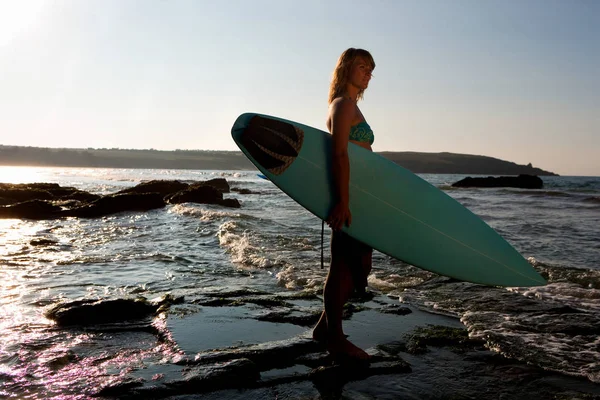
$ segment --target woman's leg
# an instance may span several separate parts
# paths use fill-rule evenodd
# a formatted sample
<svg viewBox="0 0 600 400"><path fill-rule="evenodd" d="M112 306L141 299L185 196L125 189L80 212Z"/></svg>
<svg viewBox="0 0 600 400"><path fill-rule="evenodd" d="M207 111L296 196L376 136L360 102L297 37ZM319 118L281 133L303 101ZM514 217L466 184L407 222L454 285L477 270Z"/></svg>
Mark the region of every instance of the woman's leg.
<svg viewBox="0 0 600 400"><path fill-rule="evenodd" d="M313 332L313 339L326 342L329 353L337 355L344 355L360 359L368 359L368 354L347 340L342 328L343 307L355 289L356 284L351 267L350 262L362 263L367 261L361 253L357 254L348 246L353 246L355 241L344 234L334 234L332 241L332 256L330 268L324 290L324 311Z"/></svg>

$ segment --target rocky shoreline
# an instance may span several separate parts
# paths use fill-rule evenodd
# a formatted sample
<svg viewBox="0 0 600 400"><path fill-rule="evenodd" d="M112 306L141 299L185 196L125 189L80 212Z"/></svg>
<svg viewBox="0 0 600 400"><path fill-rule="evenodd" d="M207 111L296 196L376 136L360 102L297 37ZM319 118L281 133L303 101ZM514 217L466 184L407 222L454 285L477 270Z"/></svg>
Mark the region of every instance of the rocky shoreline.
<svg viewBox="0 0 600 400"><path fill-rule="evenodd" d="M97 218L121 212L134 211L146 211L162 208L169 204L178 204L188 202L204 204L213 204L233 208L240 208L240 202L234 198L224 198L223 194L232 191L227 181L221 177L203 182L186 183L178 181L159 181L155 180L141 183L131 188L125 189L113 194L102 196L77 189L73 187L65 187L52 183L13 184L0 183L0 219L7 218L42 220L70 217L87 218Z"/></svg>
<svg viewBox="0 0 600 400"><path fill-rule="evenodd" d="M88 394L96 398L121 399L193 398L200 395L204 398L279 398L273 394L282 393L282 398L343 398L342 393L355 392L366 398L380 398L389 389L399 398L463 399L532 398L557 399L600 399L600 388L588 381L551 372L511 359L487 350L483 341L469 338L468 331L452 318L431 314L399 304L397 299L377 292L360 299L352 299L346 306L345 325L353 340L365 347L372 358L370 363L332 360L321 345L310 338L310 330L323 300L315 291L287 292L272 294L246 289L241 290L208 292L186 298L167 295L154 300L130 299L67 302L49 308L45 315L56 322L57 329L110 334L116 332L146 332L156 337L157 347L170 348L161 361L114 376ZM249 320L260 321L260 334L266 340L229 347L210 347L197 350L198 343L212 339L197 332L188 343L177 339L211 322L208 311L225 315L232 312L246 316L237 320L238 327L248 327L237 332L240 340L252 336ZM273 334L279 327L290 324L298 326L298 335ZM80 356L72 353L68 359L76 363ZM185 329L182 321L189 318L193 321ZM119 357L106 354L104 358Z"/></svg>

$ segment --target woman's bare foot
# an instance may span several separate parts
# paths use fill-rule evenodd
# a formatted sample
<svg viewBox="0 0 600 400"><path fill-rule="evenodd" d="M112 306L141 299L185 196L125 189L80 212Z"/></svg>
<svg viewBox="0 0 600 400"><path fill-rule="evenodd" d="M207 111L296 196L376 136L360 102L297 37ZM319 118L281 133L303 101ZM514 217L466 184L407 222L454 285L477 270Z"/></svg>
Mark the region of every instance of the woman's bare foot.
<svg viewBox="0 0 600 400"><path fill-rule="evenodd" d="M314 341L324 344L327 342L327 338L328 336L326 318L322 317L317 324L313 329L312 333L312 337ZM345 339L346 337L347 339L348 335L343 335Z"/></svg>
<svg viewBox="0 0 600 400"><path fill-rule="evenodd" d="M356 360L365 361L370 359L370 355L352 343L344 336L340 338L332 339L328 340L327 345L327 349L330 354L335 358L348 358Z"/></svg>

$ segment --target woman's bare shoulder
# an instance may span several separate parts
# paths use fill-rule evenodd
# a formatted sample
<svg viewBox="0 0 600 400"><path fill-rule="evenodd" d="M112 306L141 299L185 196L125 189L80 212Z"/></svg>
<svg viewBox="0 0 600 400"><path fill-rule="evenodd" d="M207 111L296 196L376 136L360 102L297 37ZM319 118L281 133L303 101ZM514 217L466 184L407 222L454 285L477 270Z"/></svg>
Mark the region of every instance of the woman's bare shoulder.
<svg viewBox="0 0 600 400"><path fill-rule="evenodd" d="M339 97L335 99L330 103L330 114L339 114L339 113L350 116L350 118L353 118L356 111L356 103L351 100L343 97Z"/></svg>

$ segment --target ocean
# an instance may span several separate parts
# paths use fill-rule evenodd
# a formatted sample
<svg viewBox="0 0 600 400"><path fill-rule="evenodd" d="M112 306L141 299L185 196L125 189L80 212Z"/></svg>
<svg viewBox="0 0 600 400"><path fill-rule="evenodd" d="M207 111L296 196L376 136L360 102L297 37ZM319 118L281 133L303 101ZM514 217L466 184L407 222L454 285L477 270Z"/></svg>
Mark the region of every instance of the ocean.
<svg viewBox="0 0 600 400"><path fill-rule="evenodd" d="M328 269L321 269L321 222L269 182L258 177L256 171L226 171L0 167L0 183L52 182L104 195L150 180L202 181L222 176L234 188L250 190L250 194L230 193L225 196L240 199L241 209L186 203L147 212L122 213L95 219L64 219L43 221L0 219L0 398L90 398L98 388L133 371L144 369L157 381L173 369L172 359L199 351L261 342L264 338L293 336L307 330L291 324L277 324L278 331L257 333L250 318L243 318L249 332L238 331L220 316L194 302L208 292L252 290L271 295L321 289ZM449 194L489 224L517 249L550 282L544 287L492 288L446 279L376 252L368 285L372 292L435 318L448 318L467 329L470 338L484 340L488 349L502 356L594 386L600 386L600 177L545 177L543 190L451 188L463 175L422 174L422 178ZM184 303L163 320L166 331L173 331L169 347L146 332L104 332L58 328L43 315L46 308L61 302L86 299L154 298L168 293L184 297ZM375 392L365 398L394 398L402 389L386 389L386 397ZM294 391L280 398L314 398ZM325 234L325 260L328 256L329 230ZM343 398L362 398L355 389ZM202 326L201 316L212 324ZM433 395L414 398L445 398Z"/></svg>

